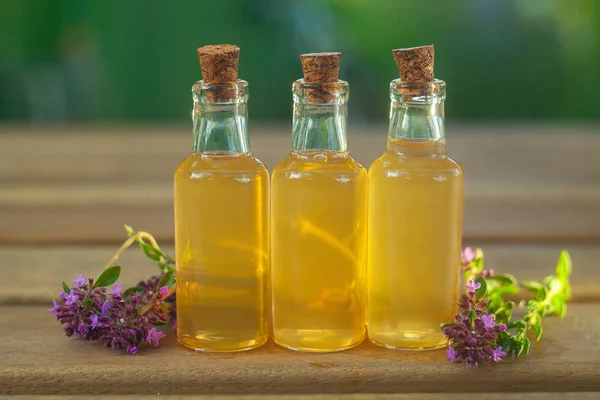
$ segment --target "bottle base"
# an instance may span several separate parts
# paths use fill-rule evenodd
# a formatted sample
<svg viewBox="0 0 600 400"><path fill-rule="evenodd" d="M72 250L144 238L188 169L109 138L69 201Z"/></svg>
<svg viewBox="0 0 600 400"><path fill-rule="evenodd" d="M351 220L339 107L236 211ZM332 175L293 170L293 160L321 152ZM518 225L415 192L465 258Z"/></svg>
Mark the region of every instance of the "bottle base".
<svg viewBox="0 0 600 400"><path fill-rule="evenodd" d="M385 338L388 339L384 341L378 338L369 337L369 340L375 345L389 349L405 351L425 351L441 349L447 347L449 343L445 336L439 337L439 335L432 336L430 333L424 332L408 332L396 333L391 337Z"/></svg>
<svg viewBox="0 0 600 400"><path fill-rule="evenodd" d="M294 351L318 353L324 353L344 351L357 346L364 340L365 334L352 330L319 330L305 329L301 330L293 329L276 329L274 332L274 342L280 346Z"/></svg>
<svg viewBox="0 0 600 400"><path fill-rule="evenodd" d="M287 349L298 352L321 353L331 353L344 351L355 347L361 344L363 340L344 347L338 348L325 348L327 349L319 348L314 348L298 346L289 345L278 341L275 338L274 341L275 343L280 346Z"/></svg>
<svg viewBox="0 0 600 400"><path fill-rule="evenodd" d="M191 343L187 343L182 340L178 339L179 344L187 349L192 350L197 352L214 353L228 353L248 351L262 346L268 341L267 337L262 340L254 340L243 342L241 346L232 346L222 345L204 346L197 344Z"/></svg>

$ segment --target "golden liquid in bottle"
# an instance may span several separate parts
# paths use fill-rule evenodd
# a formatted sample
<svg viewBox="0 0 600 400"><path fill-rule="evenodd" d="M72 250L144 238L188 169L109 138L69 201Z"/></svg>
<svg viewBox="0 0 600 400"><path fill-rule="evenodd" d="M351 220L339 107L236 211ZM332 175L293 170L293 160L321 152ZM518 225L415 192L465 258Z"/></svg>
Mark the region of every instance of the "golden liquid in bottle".
<svg viewBox="0 0 600 400"><path fill-rule="evenodd" d="M346 153L311 151L289 156L278 164L274 170L272 181L272 275L273 329L275 341L282 346L296 350L318 352L338 351L358 345L365 337L364 296L364 284L366 248L366 170Z"/></svg>
<svg viewBox="0 0 600 400"><path fill-rule="evenodd" d="M267 341L269 320L268 253L268 228L269 182L268 172L262 163L250 155L206 154L194 153L179 165L175 173L175 221L177 278L177 332L179 341L189 348L206 351L241 351L260 346Z"/></svg>
<svg viewBox="0 0 600 400"><path fill-rule="evenodd" d="M368 318L368 337L377 344L390 348L419 350L443 347L448 343L440 328L441 323L451 322L457 309L459 290L460 258L462 228L463 176L459 165L445 155L444 141L395 140L390 142L390 150L373 163L369 171Z"/></svg>

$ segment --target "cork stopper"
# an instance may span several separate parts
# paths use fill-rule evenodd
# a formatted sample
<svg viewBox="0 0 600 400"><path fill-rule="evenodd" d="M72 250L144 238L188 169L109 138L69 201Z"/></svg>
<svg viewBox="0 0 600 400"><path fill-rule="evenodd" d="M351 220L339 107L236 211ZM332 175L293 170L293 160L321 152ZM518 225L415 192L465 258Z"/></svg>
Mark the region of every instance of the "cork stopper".
<svg viewBox="0 0 600 400"><path fill-rule="evenodd" d="M238 78L238 69L240 49L234 45L224 44L226 45L208 45L197 49L198 55L203 77L203 81L207 83L219 83L236 82Z"/></svg>
<svg viewBox="0 0 600 400"><path fill-rule="evenodd" d="M304 81L306 83L322 84L311 88L306 89L307 102L322 104L332 103L335 99L335 94L340 88L337 82L338 78L341 53L337 52L326 52L322 53L309 53L300 55Z"/></svg>
<svg viewBox="0 0 600 400"><path fill-rule="evenodd" d="M401 83L404 85L416 84L411 88L403 87L401 90L405 96L421 96L431 94L433 85L419 85L417 84L432 82L435 80L434 75L434 45L400 49L396 49L392 51L396 63L398 68Z"/></svg>
<svg viewBox="0 0 600 400"><path fill-rule="evenodd" d="M208 84L215 83L236 83L238 79L238 71L240 48L234 45L224 44L222 45L208 45L197 49L200 64L202 73L203 81ZM232 85L232 87L214 88L207 95L210 102L225 102L235 100L236 90Z"/></svg>
<svg viewBox="0 0 600 400"><path fill-rule="evenodd" d="M393 50L392 52L398 68L401 80L404 83L429 82L434 81L434 46L432 45L419 47Z"/></svg>
<svg viewBox="0 0 600 400"><path fill-rule="evenodd" d="M338 78L341 53L337 52L327 52L325 53L310 53L300 55L302 65L302 69L305 82L316 83L336 82Z"/></svg>

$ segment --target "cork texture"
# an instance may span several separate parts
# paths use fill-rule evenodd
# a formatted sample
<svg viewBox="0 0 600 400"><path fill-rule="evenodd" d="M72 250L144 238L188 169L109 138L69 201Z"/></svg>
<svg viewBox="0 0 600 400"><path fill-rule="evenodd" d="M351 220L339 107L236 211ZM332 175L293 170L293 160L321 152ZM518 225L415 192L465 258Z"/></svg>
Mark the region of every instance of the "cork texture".
<svg viewBox="0 0 600 400"><path fill-rule="evenodd" d="M336 93L340 90L340 86L336 84L338 79L341 53L337 52L325 52L323 53L309 53L300 55L302 67L304 82L316 84L315 87L305 88L307 102L318 104L326 104L334 102Z"/></svg>
<svg viewBox="0 0 600 400"><path fill-rule="evenodd" d="M434 46L432 45L418 47L401 49L397 49L392 51L395 60L399 71L401 81L404 83L434 82Z"/></svg>
<svg viewBox="0 0 600 400"><path fill-rule="evenodd" d="M202 73L203 81L209 84L232 84L237 82L240 50L238 46L227 44L222 45L209 45L201 47L197 49L200 64ZM237 93L237 89L233 84L220 87L216 86L207 91L207 100L212 103L229 102L235 101Z"/></svg>
<svg viewBox="0 0 600 400"><path fill-rule="evenodd" d="M310 53L300 55L304 80L305 82L314 83L321 83L336 82L338 78L341 53L337 52L327 52L325 53Z"/></svg>
<svg viewBox="0 0 600 400"><path fill-rule="evenodd" d="M223 45L209 45L201 47L197 49L200 64L202 72L203 81L207 83L221 83L236 82L238 78L238 72L240 49L234 45L225 44Z"/></svg>

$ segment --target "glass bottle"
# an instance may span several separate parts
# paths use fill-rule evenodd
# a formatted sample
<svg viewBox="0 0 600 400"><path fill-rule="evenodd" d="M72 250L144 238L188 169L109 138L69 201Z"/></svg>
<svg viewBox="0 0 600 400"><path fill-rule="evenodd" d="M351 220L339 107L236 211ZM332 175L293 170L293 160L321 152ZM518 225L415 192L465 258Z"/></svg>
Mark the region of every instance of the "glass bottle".
<svg viewBox="0 0 600 400"><path fill-rule="evenodd" d="M273 331L275 341L280 345L294 350L316 352L326 352L343 350L358 345L365 337L364 273L366 252L366 169L354 160L347 150L347 119L348 83L340 80L330 83L308 83L301 79L293 84L294 107L292 148L288 156L278 163L272 174L272 289Z"/></svg>
<svg viewBox="0 0 600 400"><path fill-rule="evenodd" d="M445 83L437 79L432 82L404 83L398 79L391 82L390 88L391 106L387 151L371 165L369 172L368 307L368 337L375 343L389 348L417 350L439 348L448 344L439 324L452 320L458 306L463 202L463 176L460 166L446 155L446 144L444 136L444 113Z"/></svg>
<svg viewBox="0 0 600 400"><path fill-rule="evenodd" d="M268 272L269 257L268 242L269 178L266 167L251 154L247 129L247 112L248 84L243 80L231 83L216 83L196 82L192 89L194 105L193 117L194 127L193 151L177 168L174 179L177 300L177 333L179 341L189 348L206 351L243 351L260 346L267 341L269 319Z"/></svg>

